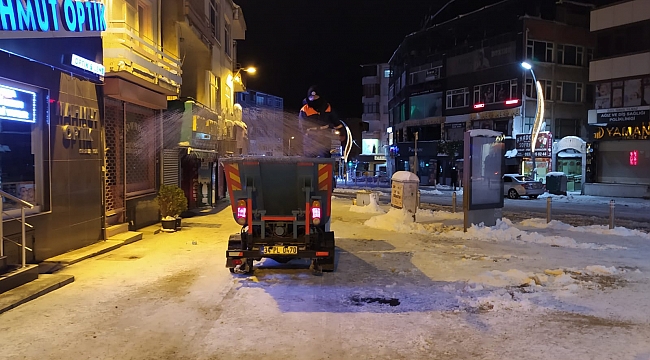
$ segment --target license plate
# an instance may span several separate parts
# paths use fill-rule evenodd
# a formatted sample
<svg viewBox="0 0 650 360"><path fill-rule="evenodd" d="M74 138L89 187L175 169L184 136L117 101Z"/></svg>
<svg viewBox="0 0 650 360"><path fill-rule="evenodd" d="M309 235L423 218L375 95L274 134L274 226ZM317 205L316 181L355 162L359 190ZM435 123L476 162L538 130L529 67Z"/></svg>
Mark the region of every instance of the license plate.
<svg viewBox="0 0 650 360"><path fill-rule="evenodd" d="M296 255L298 252L298 247L296 246L265 246L261 249L263 254L274 255Z"/></svg>

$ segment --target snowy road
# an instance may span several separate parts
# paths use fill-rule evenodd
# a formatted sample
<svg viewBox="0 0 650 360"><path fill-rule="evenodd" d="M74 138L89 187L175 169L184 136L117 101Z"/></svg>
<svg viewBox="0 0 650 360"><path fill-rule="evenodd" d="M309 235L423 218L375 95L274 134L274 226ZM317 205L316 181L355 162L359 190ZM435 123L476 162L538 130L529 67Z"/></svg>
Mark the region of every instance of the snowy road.
<svg viewBox="0 0 650 360"><path fill-rule="evenodd" d="M154 234L147 229L143 240L63 269L77 278L74 283L0 315L0 348L4 359L232 359L251 358L280 359L616 359L650 360L650 262L650 235L619 229L615 232L593 227L576 228L561 224L531 221L521 224L502 223L498 228L473 229L465 234L458 230L458 214L424 212L417 223L403 223L394 211L381 215L387 208L350 207L350 200L334 200L332 229L336 232L339 258L337 271L316 278L299 263L281 268L271 260L259 264L254 276L232 276L223 266L227 235L238 230L228 211L183 220L188 229L172 234Z"/></svg>
<svg viewBox="0 0 650 360"><path fill-rule="evenodd" d="M567 196L559 196L549 195L552 199L552 215L563 216L596 217L608 220L609 214L609 203L612 198L604 197L575 195L571 194ZM644 224L638 224L634 222L650 223L650 200L633 198L615 198L615 218L630 221L620 225L644 226ZM523 198L517 199L504 199L504 211L512 214L523 213L527 216L545 217L547 202L544 196L549 197L546 193L542 198L534 199ZM431 205L439 205L450 211L452 203L452 192L448 190L440 191L423 189L421 191L421 202ZM346 188L338 187L336 191L337 196L352 198L359 189ZM370 191L381 191L381 200L386 203L390 203L390 189L384 188L369 188ZM462 211L462 191L457 196L457 208ZM580 219L584 221L589 219Z"/></svg>

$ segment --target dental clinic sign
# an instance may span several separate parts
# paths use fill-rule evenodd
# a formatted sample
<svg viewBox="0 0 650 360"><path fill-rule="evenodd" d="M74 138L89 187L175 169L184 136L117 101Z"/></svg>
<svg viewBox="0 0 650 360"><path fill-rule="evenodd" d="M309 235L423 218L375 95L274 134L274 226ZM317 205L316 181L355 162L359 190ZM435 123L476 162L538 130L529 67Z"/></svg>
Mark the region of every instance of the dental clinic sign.
<svg viewBox="0 0 650 360"><path fill-rule="evenodd" d="M0 0L0 31L26 31L55 32L63 30L70 32L99 31L105 31L107 27L105 15L105 7L103 3L92 1L64 0Z"/></svg>

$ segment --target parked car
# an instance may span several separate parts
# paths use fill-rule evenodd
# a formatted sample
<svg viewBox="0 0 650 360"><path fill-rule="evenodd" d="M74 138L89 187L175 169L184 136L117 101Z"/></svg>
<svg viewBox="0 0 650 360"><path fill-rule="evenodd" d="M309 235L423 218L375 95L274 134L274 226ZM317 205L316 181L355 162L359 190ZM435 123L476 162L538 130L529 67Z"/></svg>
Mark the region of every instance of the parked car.
<svg viewBox="0 0 650 360"><path fill-rule="evenodd" d="M540 181L535 181L518 174L505 174L504 177L504 190L503 188L504 195L511 199L516 199L522 196L527 196L532 199L535 199L546 191L544 184Z"/></svg>

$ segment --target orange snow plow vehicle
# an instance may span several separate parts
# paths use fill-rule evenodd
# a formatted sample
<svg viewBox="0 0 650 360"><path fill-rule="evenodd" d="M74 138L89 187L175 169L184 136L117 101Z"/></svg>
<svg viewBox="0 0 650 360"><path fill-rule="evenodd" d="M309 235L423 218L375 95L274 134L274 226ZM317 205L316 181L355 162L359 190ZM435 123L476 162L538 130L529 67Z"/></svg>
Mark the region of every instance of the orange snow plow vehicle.
<svg viewBox="0 0 650 360"><path fill-rule="evenodd" d="M235 221L242 226L241 232L230 236L226 256L226 266L233 273L253 273L253 261L269 258L281 263L300 258L311 260L311 268L315 275L335 270L335 242L334 233L329 229L335 160L330 158L280 157L247 157L223 159L223 163L233 216Z"/></svg>

